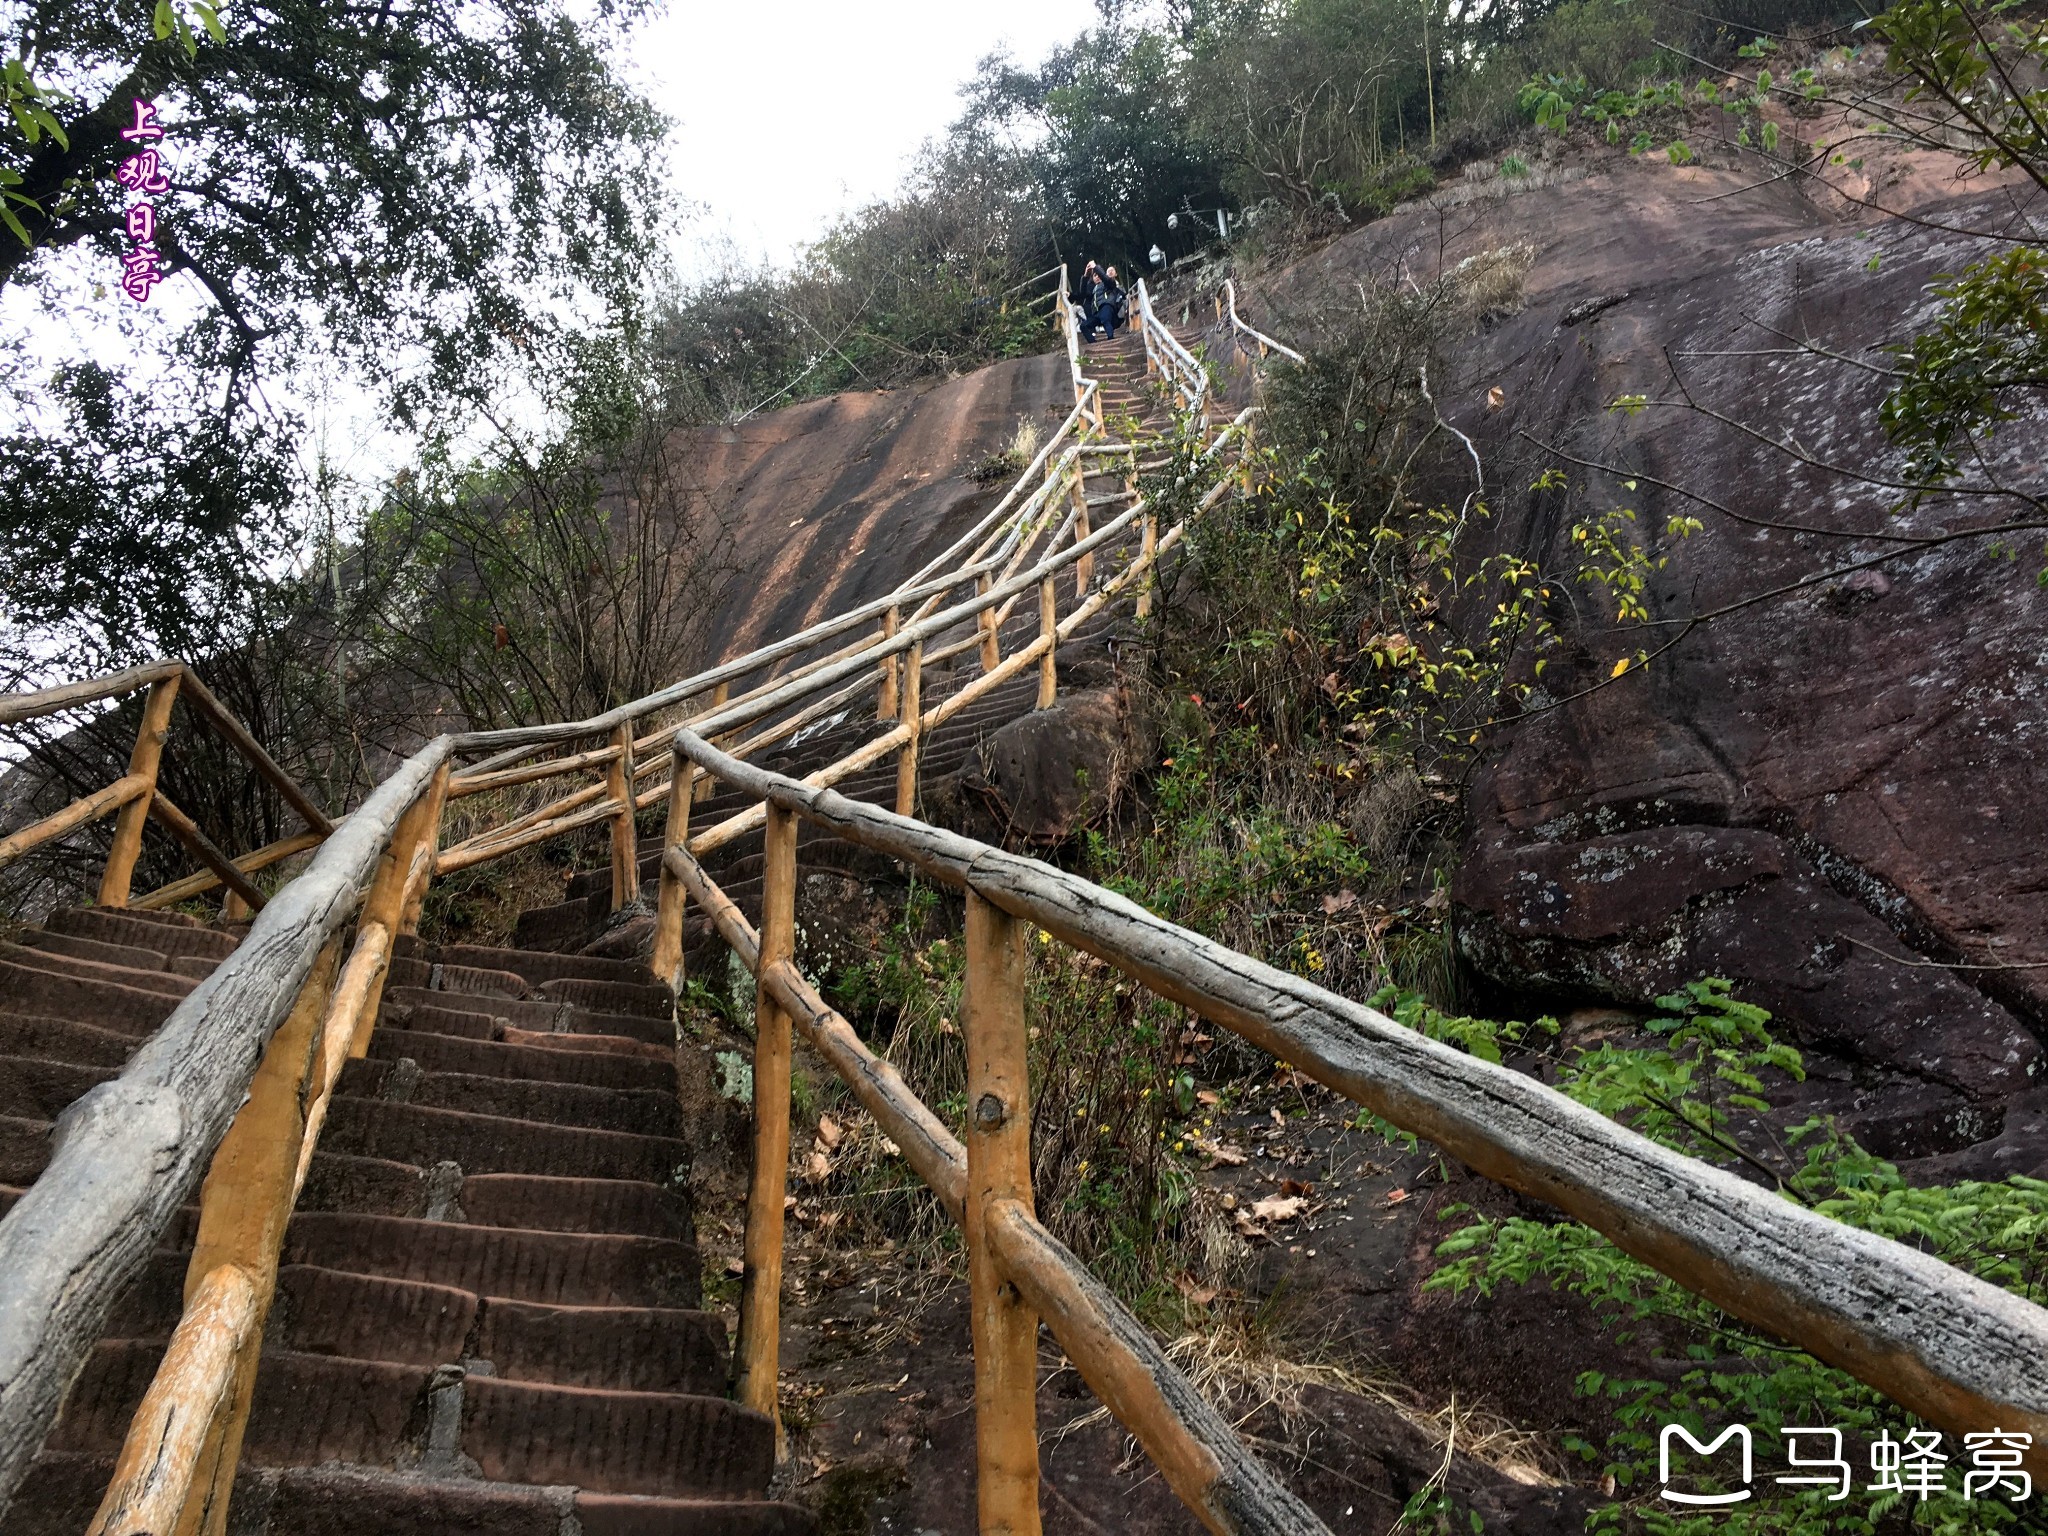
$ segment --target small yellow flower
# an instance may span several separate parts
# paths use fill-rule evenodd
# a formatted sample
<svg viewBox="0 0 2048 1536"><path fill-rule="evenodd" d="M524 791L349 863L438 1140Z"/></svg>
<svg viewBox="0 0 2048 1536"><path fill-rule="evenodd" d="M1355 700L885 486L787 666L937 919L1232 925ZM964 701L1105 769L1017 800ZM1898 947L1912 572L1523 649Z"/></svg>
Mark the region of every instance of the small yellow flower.
<svg viewBox="0 0 2048 1536"><path fill-rule="evenodd" d="M1180 1141L1176 1141L1173 1145L1173 1150L1177 1153L1184 1151L1184 1142Z"/></svg>
<svg viewBox="0 0 2048 1536"><path fill-rule="evenodd" d="M1084 1159L1077 1162L1077 1172L1085 1174L1089 1166L1088 1160Z"/></svg>

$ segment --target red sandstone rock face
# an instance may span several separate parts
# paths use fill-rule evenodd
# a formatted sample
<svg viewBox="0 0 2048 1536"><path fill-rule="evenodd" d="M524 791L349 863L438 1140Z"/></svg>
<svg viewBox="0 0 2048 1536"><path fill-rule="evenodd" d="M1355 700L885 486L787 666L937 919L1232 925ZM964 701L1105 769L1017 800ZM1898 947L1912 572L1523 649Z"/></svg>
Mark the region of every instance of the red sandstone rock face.
<svg viewBox="0 0 2048 1536"><path fill-rule="evenodd" d="M1999 1132L2005 1103L2041 1077L2048 969L1950 970L1928 960L2025 967L2048 961L2048 775L2041 750L2048 605L2030 566L1967 544L1946 546L1717 620L1651 666L1509 729L1471 790L1468 854L1454 890L1462 952L1503 988L1644 1002L1689 976L1729 975L1797 1040L1842 1062L1840 1109L1894 1157L1947 1151ZM1673 398L1669 353L1697 399L1846 464L1882 470L1896 460L1875 425L1882 378L1785 349L1792 334L1851 356L1902 337L1933 305L1927 286L1983 249L1970 239L1807 199L1789 182L1751 189L1753 172L1616 161L1582 180L1449 213L1409 212L1348 236L1292 274L1294 297L1402 266L1424 278L1468 255L1525 239L1537 248L1524 311L1453 345L1444 413L1478 440L1489 469L1494 544L1570 570L1569 525L1600 508L1632 506L1664 568L1649 595L1660 621L1720 606L1886 547L1832 536L1843 530L1933 533L1997 509L1937 505L1893 515L1885 493L1813 468L1696 411L1607 411L1617 394ZM1897 158L1864 171L1892 204L1966 226L1996 214L1994 190L1958 186L1928 162ZM1748 527L1672 494L1573 469L1569 495L1524 490L1561 451L1702 491L1741 514L1815 530ZM1542 678L1556 701L1606 678L1614 658L1675 631L1613 635L1602 616ZM2039 487L2042 424L2023 420L2000 435L2013 477ZM1667 517L1699 515L1706 529L1688 540L1665 536ZM1283 336L1289 288L1282 285L1273 324ZM1571 594L1581 615L1598 611L1584 589ZM2048 1162L2048 1143L2016 1161Z"/></svg>
<svg viewBox="0 0 2048 1536"><path fill-rule="evenodd" d="M1072 389L1064 352L999 363L961 377L892 391L840 394L760 416L734 427L696 428L689 470L730 523L740 575L708 633L718 637L719 653L706 663L738 655L884 593L958 537L1008 486L973 482L970 471L1009 444L1021 420L1031 418L1047 440L1072 408Z"/></svg>

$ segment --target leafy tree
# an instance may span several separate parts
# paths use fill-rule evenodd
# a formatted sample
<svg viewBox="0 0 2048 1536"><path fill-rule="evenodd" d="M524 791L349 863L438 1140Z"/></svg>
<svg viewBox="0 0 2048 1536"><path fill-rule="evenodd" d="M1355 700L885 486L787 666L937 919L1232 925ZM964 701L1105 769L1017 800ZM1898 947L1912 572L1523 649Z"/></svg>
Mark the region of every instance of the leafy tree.
<svg viewBox="0 0 2048 1536"><path fill-rule="evenodd" d="M42 299L45 326L84 285L115 306L129 195L113 174L136 147L120 137L141 98L157 105L171 187L157 198L157 243L174 286L198 311L144 367L162 380L152 394L64 371L28 401L4 450L7 462L44 472L32 505L9 499L6 591L17 595L51 576L42 562L74 545L59 578L94 649L110 655L178 642L229 597L218 578L282 510L278 470L294 424L264 406L263 389L317 350L337 357L408 426L486 394L508 355L542 356L568 323L618 313L634 299L656 233L658 116L618 79L610 50L643 1L603 2L589 17L559 0L411 0L370 8L312 0L257 0L217 16L204 5L3 0L0 24L16 42L7 80L15 128L0 140L0 180L13 226L0 239L0 286ZM141 610L106 557L107 472L122 486L205 484L206 516L195 519L182 499L138 496L126 505L129 537L158 554L163 601Z"/></svg>
<svg viewBox="0 0 2048 1536"><path fill-rule="evenodd" d="M1104 28L1082 34L1035 69L1021 69L1002 57L987 60L965 91L967 106L958 132L988 134L1024 142L1044 199L1045 215L1064 251L1136 267L1139 258L1164 232L1168 216L1185 207L1215 207L1222 198L1221 164L1190 132L1177 49L1166 34L1145 28L1126 35Z"/></svg>

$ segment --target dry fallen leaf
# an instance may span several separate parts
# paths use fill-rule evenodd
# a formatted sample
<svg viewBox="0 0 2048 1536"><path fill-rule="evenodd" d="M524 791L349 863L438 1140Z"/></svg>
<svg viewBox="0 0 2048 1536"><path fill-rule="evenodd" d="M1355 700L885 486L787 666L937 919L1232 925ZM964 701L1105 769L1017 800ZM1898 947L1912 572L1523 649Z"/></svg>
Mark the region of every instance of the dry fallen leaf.
<svg viewBox="0 0 2048 1536"><path fill-rule="evenodd" d="M832 1172L833 1165L823 1152L813 1151L809 1156L806 1164L804 1176L809 1183L816 1184L824 1182Z"/></svg>
<svg viewBox="0 0 2048 1536"><path fill-rule="evenodd" d="M836 1150L845 1135L844 1127L830 1115L820 1116L817 1131L818 1140L827 1151Z"/></svg>
<svg viewBox="0 0 2048 1536"><path fill-rule="evenodd" d="M1224 1166L1241 1166L1247 1162L1249 1154L1236 1146L1200 1138L1193 1138L1192 1144L1197 1151L1209 1159L1207 1171Z"/></svg>
<svg viewBox="0 0 2048 1536"><path fill-rule="evenodd" d="M1404 1202L1410 1198L1409 1192L1404 1188L1395 1188L1387 1194L1385 1203L1390 1206Z"/></svg>
<svg viewBox="0 0 2048 1536"><path fill-rule="evenodd" d="M725 1265L725 1273L730 1276L743 1277L745 1272L745 1266L742 1259L736 1257L727 1259Z"/></svg>
<svg viewBox="0 0 2048 1536"><path fill-rule="evenodd" d="M1190 1303L1197 1306L1206 1306L1219 1295L1218 1288L1198 1285L1191 1276L1183 1274L1175 1277L1174 1282L1175 1286Z"/></svg>
<svg viewBox="0 0 2048 1536"><path fill-rule="evenodd" d="M1284 1116L1279 1108L1277 1106L1270 1108L1269 1112L1273 1121L1276 1126L1284 1127L1286 1122Z"/></svg>
<svg viewBox="0 0 2048 1536"><path fill-rule="evenodd" d="M1220 1097L1216 1092L1208 1090L1201 1090L1196 1093L1197 1102L1203 1105L1213 1106L1220 1102Z"/></svg>
<svg viewBox="0 0 2048 1536"><path fill-rule="evenodd" d="M1321 901L1322 910L1328 916L1347 910L1356 905L1358 899L1355 891L1347 887L1334 894L1324 896Z"/></svg>
<svg viewBox="0 0 2048 1536"><path fill-rule="evenodd" d="M1298 1218L1307 1205L1306 1200L1299 1196L1270 1196L1256 1202L1251 1209L1252 1218L1259 1221L1289 1221Z"/></svg>
<svg viewBox="0 0 2048 1536"><path fill-rule="evenodd" d="M1487 405L1489 410L1496 410L1502 407L1505 401L1504 391L1497 385L1488 390Z"/></svg>
<svg viewBox="0 0 2048 1536"><path fill-rule="evenodd" d="M1283 1179L1281 1187L1282 1194L1288 1196L1299 1196L1306 1197L1313 1192L1314 1187L1312 1183L1291 1179Z"/></svg>

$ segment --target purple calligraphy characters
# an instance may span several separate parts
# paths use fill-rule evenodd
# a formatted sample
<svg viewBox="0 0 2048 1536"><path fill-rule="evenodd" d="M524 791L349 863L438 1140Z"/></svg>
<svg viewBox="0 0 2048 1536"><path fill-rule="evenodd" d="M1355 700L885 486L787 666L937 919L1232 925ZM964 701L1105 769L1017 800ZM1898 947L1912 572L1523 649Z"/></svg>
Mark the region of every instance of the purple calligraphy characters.
<svg viewBox="0 0 2048 1536"><path fill-rule="evenodd" d="M153 199L166 193L171 186L158 146L165 137L153 102L134 99L135 125L120 131L120 137L138 146L137 151L117 168L116 181L139 199L125 210L125 232L132 243L123 255L122 289L133 301L146 303L154 286L164 278L163 259L156 242L158 219Z"/></svg>

